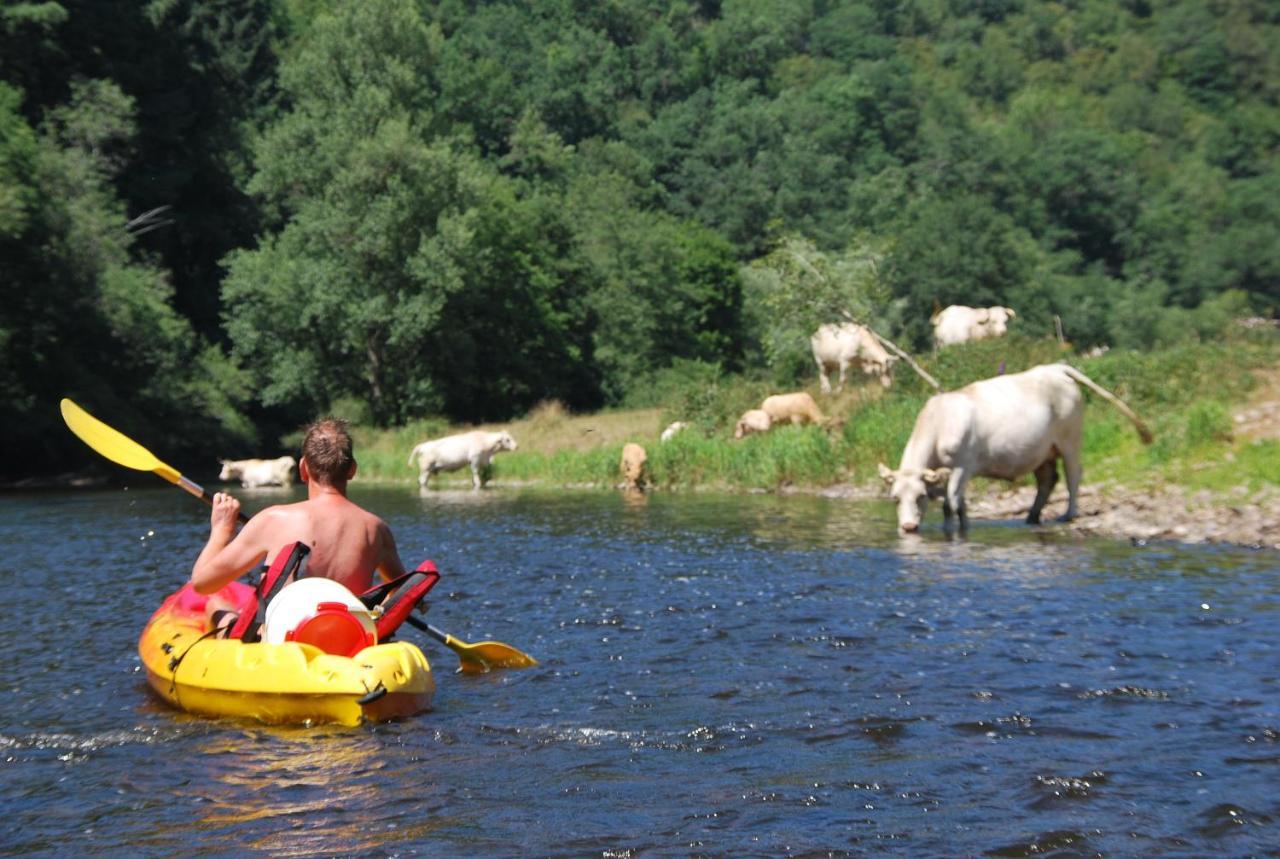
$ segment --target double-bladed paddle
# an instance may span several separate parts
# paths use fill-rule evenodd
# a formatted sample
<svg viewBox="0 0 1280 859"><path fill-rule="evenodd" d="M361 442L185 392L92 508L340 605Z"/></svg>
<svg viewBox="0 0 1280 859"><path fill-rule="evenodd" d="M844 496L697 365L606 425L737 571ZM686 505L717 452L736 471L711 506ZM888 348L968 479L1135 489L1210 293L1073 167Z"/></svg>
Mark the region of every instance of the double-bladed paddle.
<svg viewBox="0 0 1280 859"><path fill-rule="evenodd" d="M62 416L70 430L96 452L111 461L130 469L152 472L212 506L213 495L160 460L146 448L91 415L69 399L63 398L60 404ZM410 615L407 621L453 650L460 658L459 672L471 674L485 673L492 669L530 667L538 664L534 658L511 646L498 642L486 641L470 645ZM238 518L243 523L249 519L241 512Z"/></svg>

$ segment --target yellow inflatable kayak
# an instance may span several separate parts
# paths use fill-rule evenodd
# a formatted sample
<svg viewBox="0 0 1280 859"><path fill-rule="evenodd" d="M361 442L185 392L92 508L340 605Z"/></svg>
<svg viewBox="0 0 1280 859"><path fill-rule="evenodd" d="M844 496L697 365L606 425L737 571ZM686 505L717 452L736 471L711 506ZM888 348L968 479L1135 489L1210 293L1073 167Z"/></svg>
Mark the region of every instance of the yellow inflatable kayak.
<svg viewBox="0 0 1280 859"><path fill-rule="evenodd" d="M409 716L430 708L436 687L431 669L425 655L414 644L398 641L368 646L349 657L330 654L309 643L292 640L277 644L213 638L204 610L208 599L186 585L166 599L143 630L138 649L150 685L161 697L183 710L200 715L239 717L274 723L357 725ZM236 581L219 593L232 603L251 611L255 589Z"/></svg>

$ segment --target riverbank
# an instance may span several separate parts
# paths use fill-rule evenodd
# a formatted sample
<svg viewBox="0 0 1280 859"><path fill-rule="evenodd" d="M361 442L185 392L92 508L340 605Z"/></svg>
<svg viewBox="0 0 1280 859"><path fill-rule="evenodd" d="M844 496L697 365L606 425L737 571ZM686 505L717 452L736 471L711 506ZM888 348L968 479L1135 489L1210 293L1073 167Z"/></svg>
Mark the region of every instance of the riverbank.
<svg viewBox="0 0 1280 859"><path fill-rule="evenodd" d="M1070 530L1081 534L1136 541L1167 540L1186 543L1214 543L1280 550L1280 492L1255 493L1242 486L1224 494L1201 490L1189 493L1181 487L1169 486L1139 490L1111 484L1090 485L1087 480L1080 493L1078 518L1068 524L1053 521L1066 506L1066 490L1059 486L1045 508L1045 527ZM995 484L969 493L968 501L971 520L1024 520L1036 493L1033 484L1003 488ZM833 498L862 499L885 498L882 486L844 484L817 490L817 494ZM938 504L932 504L925 526L937 524L942 517Z"/></svg>
<svg viewBox="0 0 1280 859"><path fill-rule="evenodd" d="M1065 357L1056 343L1013 339L975 344L922 359L948 390L990 374L993 365L1010 371L1064 357L1135 407L1155 432L1156 443L1143 447L1127 422L1099 397L1086 397L1083 488L1078 519L1066 527L1074 531L1128 539L1226 543L1280 548L1280 339L1274 331L1244 331L1221 341L1154 353L1112 353L1096 358ZM647 448L647 484L656 491L776 492L888 500L877 474L878 463L896 464L918 414L932 391L911 375L900 375L889 392L876 385L853 386L835 397L808 387L827 417L822 426L785 427L734 442L732 420L775 388L767 380L723 377L702 388L663 392L665 405L573 415L552 401L517 420L481 427L508 430L519 442L519 451L498 454L489 470L490 485L612 489L620 483L619 462L622 446L631 441ZM360 482L413 486L418 472L405 459L416 443L467 429L434 418L391 429L355 428ZM975 479L967 491L971 519L1017 520L1025 517L1035 491L1029 475L1016 485ZM104 463L102 470L1 487L16 491L114 482L120 470ZM468 470L433 477L433 486L461 488L471 483ZM1065 508L1065 487L1060 483L1046 511L1046 522ZM676 418L690 425L668 442L658 440L663 428ZM191 477L214 486L213 475L197 473ZM929 519L941 515L934 504Z"/></svg>
<svg viewBox="0 0 1280 859"><path fill-rule="evenodd" d="M1172 540L1280 547L1280 341L1275 332L1242 329L1220 340L1151 353L1113 352L1092 359L1063 353L1058 343L1014 338L972 344L920 359L948 390L971 380L1065 358L1133 406L1155 432L1155 443L1144 447L1127 421L1099 397L1087 396L1083 458L1085 467L1079 518L1067 527L1077 532L1137 540ZM933 390L902 370L891 390L857 385L835 397L808 387L828 418L823 427L783 427L736 442L732 438L733 419L771 389L759 380L721 379L711 386L675 397L666 407L571 415L555 404L546 404L522 419L484 428L509 430L521 449L495 457L491 476L495 485L615 487L623 443L634 442L646 447L648 483L654 490L803 493L834 497L885 498L877 464L896 464L919 412ZM358 436L364 474L396 482L414 480L403 454L420 440L460 429L419 426ZM969 486L968 501L972 519L1023 519L1035 493L1030 475L1016 485L978 479ZM669 421L680 419L692 425L665 444L657 438ZM1060 483L1047 508L1046 522L1065 508L1066 488ZM469 473L434 477L442 485L466 485ZM929 516L941 516L935 504Z"/></svg>

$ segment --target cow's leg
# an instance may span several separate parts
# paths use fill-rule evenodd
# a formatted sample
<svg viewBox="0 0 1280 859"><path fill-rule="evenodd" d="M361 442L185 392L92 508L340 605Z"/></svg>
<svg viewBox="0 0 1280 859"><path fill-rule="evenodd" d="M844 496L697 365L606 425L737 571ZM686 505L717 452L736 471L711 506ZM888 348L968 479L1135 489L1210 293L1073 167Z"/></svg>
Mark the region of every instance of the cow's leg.
<svg viewBox="0 0 1280 859"><path fill-rule="evenodd" d="M478 490L482 488L483 484L481 478L482 460L478 457L470 459L470 466L473 477L473 489Z"/></svg>
<svg viewBox="0 0 1280 859"><path fill-rule="evenodd" d="M1068 507L1066 512L1060 517L1058 521L1072 521L1078 514L1078 494L1082 476L1082 462L1079 447L1072 447L1068 445L1062 452L1063 468L1066 479L1068 491Z"/></svg>
<svg viewBox="0 0 1280 859"><path fill-rule="evenodd" d="M838 379L837 392L842 391L845 384L849 365L849 362L845 360L841 360L839 364L839 375Z"/></svg>
<svg viewBox="0 0 1280 859"><path fill-rule="evenodd" d="M820 379L820 388L822 393L827 394L831 394L831 387L825 363L820 360L816 361L818 367Z"/></svg>
<svg viewBox="0 0 1280 859"><path fill-rule="evenodd" d="M1058 480L1056 458L1051 457L1036 468L1034 473L1037 485L1037 493L1030 509L1026 520L1027 524L1041 524L1041 512Z"/></svg>
<svg viewBox="0 0 1280 859"><path fill-rule="evenodd" d="M960 532L965 533L968 527L968 520L964 494L969 475L965 469L953 467L948 480L944 505L944 514L947 507L951 508L958 520Z"/></svg>

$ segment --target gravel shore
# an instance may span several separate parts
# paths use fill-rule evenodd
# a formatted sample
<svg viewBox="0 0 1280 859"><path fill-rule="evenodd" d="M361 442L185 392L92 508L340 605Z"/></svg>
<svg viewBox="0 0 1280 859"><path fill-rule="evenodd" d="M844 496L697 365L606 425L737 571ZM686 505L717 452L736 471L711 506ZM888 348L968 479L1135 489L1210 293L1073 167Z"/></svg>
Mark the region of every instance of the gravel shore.
<svg viewBox="0 0 1280 859"><path fill-rule="evenodd" d="M1137 540L1170 540L1189 543L1235 544L1255 548L1280 549L1280 495L1272 492L1264 496L1250 495L1243 487L1225 496L1207 492L1190 493L1178 487L1138 491L1119 486L1085 486L1081 488L1078 519L1066 525L1053 525L1092 535ZM1036 494L1033 484L1013 488L992 487L986 491L968 493L969 519L1024 519ZM885 497L881 485L859 486L846 484L821 490L828 497L861 498ZM1055 490L1044 510L1044 521L1049 523L1066 508L1066 492L1061 486ZM926 522L942 518L939 504L931 502Z"/></svg>

